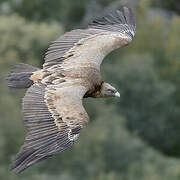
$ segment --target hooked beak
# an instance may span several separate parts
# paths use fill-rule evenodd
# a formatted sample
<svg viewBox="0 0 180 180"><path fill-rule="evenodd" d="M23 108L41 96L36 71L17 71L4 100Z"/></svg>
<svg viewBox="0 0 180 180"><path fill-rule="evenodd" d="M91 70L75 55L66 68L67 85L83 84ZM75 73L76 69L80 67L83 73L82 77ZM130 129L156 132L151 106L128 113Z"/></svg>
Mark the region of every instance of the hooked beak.
<svg viewBox="0 0 180 180"><path fill-rule="evenodd" d="M120 99L120 94L121 93L117 92L115 93L115 97L119 97Z"/></svg>

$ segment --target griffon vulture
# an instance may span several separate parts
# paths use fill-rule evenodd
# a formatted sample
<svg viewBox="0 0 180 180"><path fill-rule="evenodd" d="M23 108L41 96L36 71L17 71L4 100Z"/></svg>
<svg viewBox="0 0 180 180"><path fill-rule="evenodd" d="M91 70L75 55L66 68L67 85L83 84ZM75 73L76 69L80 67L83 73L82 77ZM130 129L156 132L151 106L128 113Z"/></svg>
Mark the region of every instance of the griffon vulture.
<svg viewBox="0 0 180 180"><path fill-rule="evenodd" d="M25 141L20 150L14 158L13 161L12 169L15 169L16 173L19 173L28 167L40 161L65 150L71 146L77 139L81 131L88 123L89 117L82 104L83 98L92 97L96 98L107 97L120 97L120 95L116 89L109 84L104 82L101 78L100 70L100 66L105 56L112 51L116 49L129 44L132 40L135 34L136 24L135 15L131 8L124 7L122 12L118 10L111 14L93 22L89 25L87 29L77 29L66 33L51 43L45 56L45 62L42 69L37 68L26 64L19 64L12 69L11 73L7 78L9 88L28 88L23 101L24 124L27 129L27 134Z"/></svg>

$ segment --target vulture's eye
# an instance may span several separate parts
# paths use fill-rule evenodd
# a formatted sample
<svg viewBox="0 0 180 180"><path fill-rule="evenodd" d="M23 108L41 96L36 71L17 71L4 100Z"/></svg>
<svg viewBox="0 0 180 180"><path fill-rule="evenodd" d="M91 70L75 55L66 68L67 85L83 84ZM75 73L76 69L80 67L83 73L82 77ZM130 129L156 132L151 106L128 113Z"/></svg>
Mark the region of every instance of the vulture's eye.
<svg viewBox="0 0 180 180"><path fill-rule="evenodd" d="M113 93L115 91L111 89L108 89L107 92L109 93Z"/></svg>

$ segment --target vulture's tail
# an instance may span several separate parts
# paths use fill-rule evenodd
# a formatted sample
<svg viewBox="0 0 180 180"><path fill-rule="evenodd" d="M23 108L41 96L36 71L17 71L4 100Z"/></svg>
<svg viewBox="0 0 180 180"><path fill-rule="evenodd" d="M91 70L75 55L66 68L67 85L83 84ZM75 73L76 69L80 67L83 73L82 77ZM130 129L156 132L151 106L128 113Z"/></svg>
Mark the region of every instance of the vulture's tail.
<svg viewBox="0 0 180 180"><path fill-rule="evenodd" d="M34 71L35 72L40 70L40 69L36 67L30 65L24 64L19 64L17 65L12 69L10 74L6 77L6 80L8 80L8 87L13 88L29 88L33 83L33 82L30 78Z"/></svg>

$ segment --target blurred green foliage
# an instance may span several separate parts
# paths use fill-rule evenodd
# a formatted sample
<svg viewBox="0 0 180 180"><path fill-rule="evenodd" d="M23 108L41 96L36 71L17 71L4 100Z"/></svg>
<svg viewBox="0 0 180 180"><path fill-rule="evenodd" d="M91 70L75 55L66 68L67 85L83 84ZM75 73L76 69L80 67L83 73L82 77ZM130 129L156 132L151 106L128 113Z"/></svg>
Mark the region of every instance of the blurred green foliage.
<svg viewBox="0 0 180 180"><path fill-rule="evenodd" d="M180 14L180 1L178 0L165 0L167 1L161 0L152 0L152 5L155 6L162 8L165 8L171 11L175 11L176 13Z"/></svg>
<svg viewBox="0 0 180 180"><path fill-rule="evenodd" d="M5 10L1 12L0 21L0 94L0 110L1 114L0 121L0 177L4 180L58 180L85 180L157 180L161 179L168 180L180 180L180 133L180 125L179 121L180 117L180 50L180 42L179 38L180 30L180 17L175 14L172 18L168 18L160 13L152 13L152 8L148 0L141 0L137 5L137 33L133 42L127 47L116 51L107 56L102 67L102 73L105 80L115 86L121 93L121 99L86 99L84 103L91 118L89 125L82 133L77 143L70 149L60 154L38 164L28 169L20 175L16 176L14 173L9 171L10 163L12 156L18 152L20 146L23 142L25 134L22 117L21 108L21 99L25 91L23 90L8 90L5 77L13 65L22 62L41 67L43 61L43 57L50 41L55 39L67 29L75 27L83 23L85 15L91 6L91 14L96 7L89 5L89 1L59 1L25 0L17 1L13 0L5 1L0 2ZM105 0L94 0L99 9L109 6L116 1Z"/></svg>

